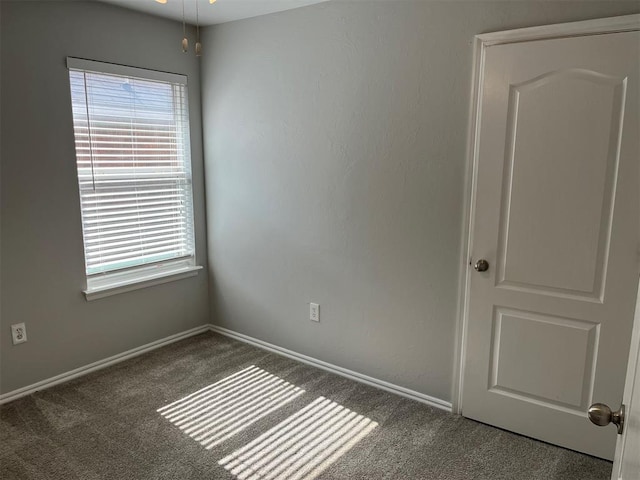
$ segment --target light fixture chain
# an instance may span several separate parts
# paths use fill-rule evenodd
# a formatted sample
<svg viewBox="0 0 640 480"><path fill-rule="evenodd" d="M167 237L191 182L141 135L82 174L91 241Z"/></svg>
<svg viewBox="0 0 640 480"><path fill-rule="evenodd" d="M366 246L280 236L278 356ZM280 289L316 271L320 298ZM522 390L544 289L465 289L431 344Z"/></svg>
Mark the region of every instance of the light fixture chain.
<svg viewBox="0 0 640 480"><path fill-rule="evenodd" d="M185 0L182 0L183 28L182 50L186 53L188 50L188 40L186 34L186 29L185 8Z"/></svg>

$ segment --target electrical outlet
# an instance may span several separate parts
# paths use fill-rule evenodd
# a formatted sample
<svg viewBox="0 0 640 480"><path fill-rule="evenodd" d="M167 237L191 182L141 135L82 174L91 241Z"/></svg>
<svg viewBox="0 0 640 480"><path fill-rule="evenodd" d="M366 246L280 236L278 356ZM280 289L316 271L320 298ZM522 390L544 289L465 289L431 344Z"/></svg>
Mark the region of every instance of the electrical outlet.
<svg viewBox="0 0 640 480"><path fill-rule="evenodd" d="M15 324L11 325L12 339L14 345L26 342L27 340L26 328L25 323Z"/></svg>
<svg viewBox="0 0 640 480"><path fill-rule="evenodd" d="M310 320L316 322L320 322L320 308L319 304L314 303L310 303Z"/></svg>

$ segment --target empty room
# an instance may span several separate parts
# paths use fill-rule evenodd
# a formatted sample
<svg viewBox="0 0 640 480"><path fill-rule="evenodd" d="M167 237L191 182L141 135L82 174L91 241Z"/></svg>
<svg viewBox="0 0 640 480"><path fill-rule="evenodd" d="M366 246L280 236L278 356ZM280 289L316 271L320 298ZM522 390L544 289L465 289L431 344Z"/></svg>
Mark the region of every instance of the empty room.
<svg viewBox="0 0 640 480"><path fill-rule="evenodd" d="M640 1L609 0L0 0L0 477L4 480L313 480L640 480L640 48Z"/></svg>

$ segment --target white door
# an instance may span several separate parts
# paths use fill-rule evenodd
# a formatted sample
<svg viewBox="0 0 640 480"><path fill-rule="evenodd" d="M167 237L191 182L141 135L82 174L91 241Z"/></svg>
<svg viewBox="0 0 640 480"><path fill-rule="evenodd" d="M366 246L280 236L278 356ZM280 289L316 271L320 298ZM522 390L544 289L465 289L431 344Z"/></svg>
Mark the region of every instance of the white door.
<svg viewBox="0 0 640 480"><path fill-rule="evenodd" d="M485 47L481 68L476 134L474 186L466 315L467 322L462 401L463 416L603 458L613 459L616 439L616 429L593 427L585 414L592 401L618 406L622 399L638 281L639 165L639 115L640 31L623 32L501 44ZM482 258L489 262L486 272L473 271L473 265Z"/></svg>
<svg viewBox="0 0 640 480"><path fill-rule="evenodd" d="M612 475L612 480L637 480L640 476L640 294L636 305L635 322L632 337L631 349L628 366L623 402L625 409L624 428L622 434L618 438Z"/></svg>

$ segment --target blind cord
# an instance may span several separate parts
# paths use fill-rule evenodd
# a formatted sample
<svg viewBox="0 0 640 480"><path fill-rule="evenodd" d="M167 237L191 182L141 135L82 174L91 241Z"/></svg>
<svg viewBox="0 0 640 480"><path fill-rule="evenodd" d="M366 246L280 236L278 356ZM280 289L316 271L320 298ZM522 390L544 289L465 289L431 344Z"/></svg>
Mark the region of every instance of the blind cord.
<svg viewBox="0 0 640 480"><path fill-rule="evenodd" d="M95 180L94 160L93 147L93 139L91 129L91 122L89 114L89 99L87 85L87 81L86 72L83 72L84 87L85 99L85 107L86 111L88 132L89 140L89 146L91 162L92 187L94 192L96 191Z"/></svg>

